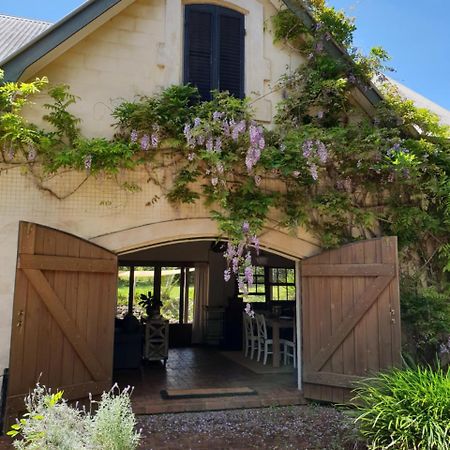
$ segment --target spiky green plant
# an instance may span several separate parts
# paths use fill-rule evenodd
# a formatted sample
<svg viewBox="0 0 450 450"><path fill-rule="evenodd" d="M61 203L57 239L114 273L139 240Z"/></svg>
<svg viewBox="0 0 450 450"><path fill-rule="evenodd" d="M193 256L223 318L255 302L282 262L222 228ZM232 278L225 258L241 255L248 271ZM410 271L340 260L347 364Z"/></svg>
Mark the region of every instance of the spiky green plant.
<svg viewBox="0 0 450 450"><path fill-rule="evenodd" d="M356 420L359 424L361 435L366 439L371 450L385 449L406 450L450 450L450 370L444 371L440 368L434 371L429 367L416 367L403 370L395 369L388 373L382 373L361 383L355 391L354 399Z"/></svg>

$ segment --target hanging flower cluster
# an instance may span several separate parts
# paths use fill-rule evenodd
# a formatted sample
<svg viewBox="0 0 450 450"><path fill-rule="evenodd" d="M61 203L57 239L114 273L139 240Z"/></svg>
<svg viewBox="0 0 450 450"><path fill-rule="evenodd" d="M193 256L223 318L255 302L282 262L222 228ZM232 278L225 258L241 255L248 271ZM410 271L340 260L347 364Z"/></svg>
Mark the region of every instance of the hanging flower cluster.
<svg viewBox="0 0 450 450"><path fill-rule="evenodd" d="M188 161L193 161L197 155L194 150L198 147L203 149L209 153L221 153L225 140L230 140L236 144L241 137L247 137L249 144L245 159L245 164L248 172L250 173L258 162L265 147L264 129L255 122L248 123L244 120L237 121L225 119L224 112L214 111L212 123L196 118L193 124L186 124L184 128L184 135L189 148L193 150L188 155ZM223 166L210 169L210 173L216 172L220 176L223 172ZM214 186L218 184L218 177L212 177L211 182Z"/></svg>
<svg viewBox="0 0 450 450"><path fill-rule="evenodd" d="M138 144L143 151L147 151L151 148L155 149L158 147L160 139L158 127L155 127L153 131L150 135L146 133L140 135L137 130L132 130L130 137L131 142Z"/></svg>
<svg viewBox="0 0 450 450"><path fill-rule="evenodd" d="M264 150L265 146L264 132L262 127L252 123L249 127L249 137L250 145L246 155L246 166L249 173L250 173L259 160L261 155L261 151Z"/></svg>
<svg viewBox="0 0 450 450"><path fill-rule="evenodd" d="M224 273L224 277L225 281L230 281L232 274L237 278L240 291L247 295L254 283L254 267L252 266L251 249L255 249L257 255L259 254L260 248L259 238L250 232L250 226L248 222L244 222L242 226L242 239L238 244L228 243L224 256L227 262L227 268Z"/></svg>
<svg viewBox="0 0 450 450"><path fill-rule="evenodd" d="M252 307L250 303L247 303L245 308L244 311L250 318L255 318L255 312L252 308Z"/></svg>
<svg viewBox="0 0 450 450"><path fill-rule="evenodd" d="M303 155L307 162L308 167L310 174L314 181L317 181L318 177L318 163L325 164L328 159L328 153L327 149L325 145L322 141L318 140L306 140L303 144L302 149L303 151Z"/></svg>

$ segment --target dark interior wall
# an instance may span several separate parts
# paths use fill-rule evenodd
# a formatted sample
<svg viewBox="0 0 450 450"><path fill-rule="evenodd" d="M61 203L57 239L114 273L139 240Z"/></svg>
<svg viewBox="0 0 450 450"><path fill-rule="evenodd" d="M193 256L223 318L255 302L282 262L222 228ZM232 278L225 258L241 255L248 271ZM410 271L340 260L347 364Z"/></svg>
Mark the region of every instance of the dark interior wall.
<svg viewBox="0 0 450 450"><path fill-rule="evenodd" d="M127 262L162 262L166 263L187 262L218 262L221 258L220 265L225 269L224 259L221 252L216 253L210 250L214 241L197 241L171 244L140 250L118 256L120 263L126 265ZM293 261L272 253L261 251L260 255L254 262L255 264L276 267L294 267L295 265Z"/></svg>
<svg viewBox="0 0 450 450"><path fill-rule="evenodd" d="M132 253L124 254L119 256L120 263L126 264L126 262L169 262L173 263L180 262L208 262L208 255L211 244L211 241L199 241L195 242L190 242L166 245L147 249L139 250Z"/></svg>

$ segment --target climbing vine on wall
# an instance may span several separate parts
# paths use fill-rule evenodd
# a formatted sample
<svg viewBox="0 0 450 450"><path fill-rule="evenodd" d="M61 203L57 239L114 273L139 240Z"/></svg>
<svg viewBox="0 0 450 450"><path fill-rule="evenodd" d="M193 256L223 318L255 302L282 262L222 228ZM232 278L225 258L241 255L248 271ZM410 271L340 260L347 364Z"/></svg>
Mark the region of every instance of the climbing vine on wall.
<svg viewBox="0 0 450 450"><path fill-rule="evenodd" d="M43 90L48 82L45 78L29 83L4 83L0 88L0 140L3 169L19 164L32 170L37 164L50 174L65 169L84 171L90 176L143 166L152 172L166 163L162 155L170 154L177 172L169 184L161 187L171 203L206 202L223 235L231 241L225 253L229 266L224 275L226 279L240 272L242 288L252 283L251 253L258 248L258 234L268 221L276 227L296 229L299 225L313 233L327 249L354 240L389 234L398 234L409 273L425 274L424 278L446 286L445 270L450 270L450 157L449 132L431 112L414 107L412 102L401 98L389 84L383 85L388 55L377 46L366 57L353 47L354 22L321 0L311 0L306 7L316 22L310 29L286 7L273 17L273 39L305 55L306 61L298 69L285 75L274 88L284 92L283 101L278 105L274 129L268 130L255 122L249 102L216 92L210 102L200 102L197 89L191 86L172 86L156 95L123 102L113 112L116 130L114 139L85 139L79 131L79 120L70 113L70 106L77 100L65 85L48 88L49 100L44 118L50 126L45 130L26 122L20 112L32 95ZM354 89L372 89L371 82L376 77L385 97L371 117L361 114L355 106ZM334 42L345 50L346 58L335 58L327 52L327 42Z"/></svg>

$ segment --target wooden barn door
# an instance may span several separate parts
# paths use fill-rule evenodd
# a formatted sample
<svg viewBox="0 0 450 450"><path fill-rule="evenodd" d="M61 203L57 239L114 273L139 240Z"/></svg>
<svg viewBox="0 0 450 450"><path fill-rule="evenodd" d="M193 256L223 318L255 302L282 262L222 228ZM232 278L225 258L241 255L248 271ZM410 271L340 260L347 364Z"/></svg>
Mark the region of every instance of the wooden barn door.
<svg viewBox="0 0 450 450"><path fill-rule="evenodd" d="M397 248L397 241L394 236L354 243L335 250L328 251L303 261L301 265L303 344L303 385L305 397L317 400L340 402L348 400L351 396L351 388L358 379L384 369L400 365L401 340Z"/></svg>
<svg viewBox="0 0 450 450"><path fill-rule="evenodd" d="M7 422L23 409L23 398L33 388L37 381L49 387L64 389L64 397L68 399L84 398L89 392L95 395L110 388L112 377L113 348L117 274L117 256L109 251L75 236L36 224L21 221L19 229L19 239L13 314L10 362L6 417Z"/></svg>

